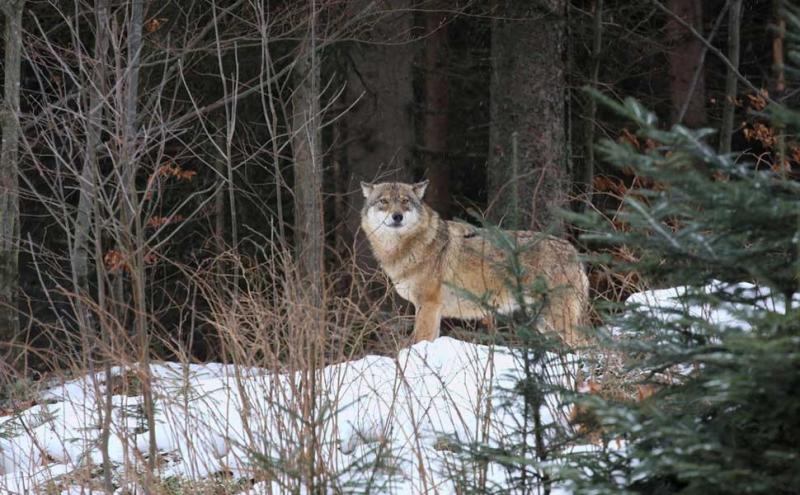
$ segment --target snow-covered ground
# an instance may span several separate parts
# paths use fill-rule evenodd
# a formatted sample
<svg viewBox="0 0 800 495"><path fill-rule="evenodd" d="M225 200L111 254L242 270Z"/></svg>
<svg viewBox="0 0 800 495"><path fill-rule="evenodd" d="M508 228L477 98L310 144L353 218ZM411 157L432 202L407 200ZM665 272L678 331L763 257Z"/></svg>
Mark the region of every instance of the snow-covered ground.
<svg viewBox="0 0 800 495"><path fill-rule="evenodd" d="M631 295L625 302L636 311L641 311L665 321L674 320L678 315L687 314L720 327L736 327L746 330L750 327L744 320L754 312L763 310L780 313L785 311L785 301L783 296L774 294L767 288L747 283L730 284L715 281L704 287L692 288L683 286L642 292ZM800 292L792 298L792 307L800 306ZM736 303L735 300L748 300L757 301L755 306ZM724 295L727 301L711 304L710 300L719 299L718 295Z"/></svg>
<svg viewBox="0 0 800 495"><path fill-rule="evenodd" d="M324 368L317 373L318 389L325 392L317 396L319 454L322 461L338 478L331 484L347 492L371 485L371 493L453 493L455 472L464 468L450 444L480 442L494 446L518 440L518 416L500 405L522 372L520 362L505 348L476 345L442 337L433 343L421 343L400 352L397 359L373 356ZM297 389L303 378L298 374L278 374L259 369L210 364L192 365L164 363L151 365L156 399L156 445L160 455L160 477L194 481L225 471L234 479L250 479L270 461L290 463L300 452L302 392ZM107 380L101 373L64 383L43 393L38 404L17 415L0 418L0 487L7 493L38 493L56 478L64 494L90 493L76 473L102 465L100 442L101 409ZM109 455L116 469L115 483L131 490L136 466L143 466L149 445L140 396L114 395ZM283 493L292 480L279 478L247 488L250 493ZM552 393L543 412L543 422L563 421L566 410ZM486 474L489 484L505 485L507 473L491 463ZM564 373L560 360L547 367L551 373ZM370 466L378 464L392 468L379 471ZM569 385L568 377L553 377ZM113 372L117 376L125 371L116 367Z"/></svg>
<svg viewBox="0 0 800 495"><path fill-rule="evenodd" d="M400 352L397 358L372 356L327 367L316 372L315 425L309 425L301 412L308 403L307 380L298 373L275 373L264 369L215 364L152 363L151 368L156 406L155 436L160 478L182 481L203 480L223 472L232 480L264 479L263 473L273 468L275 473L268 481L242 485L241 494L286 493L293 482L292 469L299 465L309 428L315 428L317 460L333 478L326 481L339 493L363 492L368 486L371 493L455 493L457 485L483 479L489 487L505 487L511 474L492 462L481 468L462 462L454 445L475 443L497 446L519 443L520 404L508 392L523 374L521 360L507 348L477 345L442 337L433 343L421 343ZM11 416L0 416L0 493L99 493L101 418L107 383L105 375L97 372L44 391L34 406ZM142 412L142 395L114 395L108 451L119 493L144 493L136 488L137 473L145 466L150 437ZM682 303L685 287L635 294L630 301L641 311L657 311L669 319L670 311ZM549 393L542 411L543 424L556 423L567 429L567 411L558 393ZM554 356L546 367L553 383L571 387L577 364ZM717 308L699 306L691 310L701 318L725 324L736 324L739 308L728 305ZM111 374L130 378L137 370L115 368ZM754 287L740 284L725 290L756 291ZM569 448L581 450L594 447L577 445ZM557 486L551 493L566 492Z"/></svg>

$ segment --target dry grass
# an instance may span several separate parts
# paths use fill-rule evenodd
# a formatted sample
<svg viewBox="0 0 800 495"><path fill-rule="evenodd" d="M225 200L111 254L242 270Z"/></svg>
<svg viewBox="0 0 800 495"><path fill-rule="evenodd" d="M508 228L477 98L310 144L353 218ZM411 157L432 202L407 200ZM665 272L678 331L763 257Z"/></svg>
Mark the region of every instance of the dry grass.
<svg viewBox="0 0 800 495"><path fill-rule="evenodd" d="M118 438L128 453L125 463L109 472L99 458L68 461L70 472L38 486L40 490L53 490L71 485L98 488L121 488L129 493L231 493L254 482L269 481L286 493L340 486L337 477L348 467L339 465L334 450L355 447L325 444L339 425L325 417L330 411L350 406L338 402L348 385L348 364L366 355L394 356L407 345L412 318L389 298L388 289L377 298L368 298L370 285L386 285L380 274L366 274L355 268L327 275L322 308L310 303L311 292L300 276L288 252L276 244L257 262L227 253L195 270L179 266L189 293L179 328L165 328L151 316L147 316L152 348L147 350L153 366L159 363L154 349L162 349L185 375L180 390L168 391L155 379L149 366L142 366L140 341L131 336L127 311L117 312L119 301L109 300L104 308L86 298L71 303L76 307L90 307L96 327L70 331L70 321L61 320L41 328L54 347L37 355L49 367L44 379L28 382L10 374L4 375L4 412L17 419L0 427L0 438L33 431L40 426L28 414L32 406L47 407L39 398L42 390L89 373L89 400L99 408L93 421L102 432L94 451L102 453ZM153 464L135 446L150 434L147 416L161 414L174 424L195 420L189 403L194 392L188 365L198 363L189 350L194 333L212 330L219 360L230 365L230 396L241 397L240 408L229 413L243 420L245 436L236 440L243 451L254 455L253 469L245 478L227 479L224 471L204 474L202 459L197 459L197 482L161 474L170 459L161 452ZM414 384L421 370L406 371L398 360L398 373L390 395L382 398L388 405L387 426L395 416L408 418L417 435L411 448L415 453L419 483L428 486L435 478L421 429L435 411L427 410L424 399L414 400ZM487 442L495 426L496 405L492 402L494 370L490 362L477 362L469 371L479 386L470 400L472 411L451 410L449 419L471 435L470 442ZM454 483L488 485L487 463L467 464L447 439L437 439L434 450L452 457L448 464ZM358 441L379 453L360 469L382 473L394 470L392 453L387 451L392 431L384 430ZM187 444L205 427L199 420L182 430ZM148 387L155 398L155 411L148 411L138 398ZM42 453L34 462L51 466L45 445L33 446ZM324 366L340 363L339 372L326 376L319 372ZM349 280L349 293L336 293L333 288L343 286L339 277ZM117 369L109 379L104 374L113 366ZM78 297L73 294L60 294L65 300ZM66 433L63 442L77 441ZM356 267L352 260L342 266ZM425 372L437 376L433 368ZM449 384L438 384L446 391Z"/></svg>

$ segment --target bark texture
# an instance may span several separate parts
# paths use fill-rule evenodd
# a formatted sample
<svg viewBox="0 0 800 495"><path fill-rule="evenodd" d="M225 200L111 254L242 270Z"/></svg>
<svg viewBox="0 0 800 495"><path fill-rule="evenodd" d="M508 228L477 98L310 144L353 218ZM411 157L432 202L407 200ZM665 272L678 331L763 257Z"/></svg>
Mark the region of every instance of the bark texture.
<svg viewBox="0 0 800 495"><path fill-rule="evenodd" d="M720 133L719 152L724 154L730 153L735 113L735 101L738 90L738 77L737 73L739 65L740 43L740 29L742 5L742 0L733 0L729 13L728 40L728 51L727 55L731 65L728 68L726 76L725 95L725 99Z"/></svg>
<svg viewBox="0 0 800 495"><path fill-rule="evenodd" d="M498 0L492 27L491 123L488 168L489 218L507 228L526 228L543 229L557 226L556 209L564 205L567 198L567 148L565 126L565 56L566 0L539 0L527 2L512 0Z"/></svg>
<svg viewBox="0 0 800 495"><path fill-rule="evenodd" d="M21 28L24 0L8 0L2 3L2 12L5 18L5 49L4 98L0 115L0 127L2 127L2 147L0 151L0 343L13 343L19 330L19 317L17 303L17 296L19 280L19 238L20 234L18 164L19 158L18 147L20 128L19 121L20 99Z"/></svg>
<svg viewBox="0 0 800 495"><path fill-rule="evenodd" d="M675 18L670 16L667 20L665 28L671 48L667 55L669 67L670 85L670 96L672 104L672 122L681 122L690 127L699 127L706 123L705 88L705 79L701 70L697 67L702 64L704 59L704 47L702 41L678 22ZM697 31L702 33L702 2L698 0L669 0L667 7L674 13ZM695 81L694 74L700 70Z"/></svg>
<svg viewBox="0 0 800 495"><path fill-rule="evenodd" d="M433 11L425 13L425 24L427 36L424 45L423 61L424 75L425 109L422 134L425 173L430 182L426 191L426 201L441 215L446 216L450 201L449 180L449 171L446 154L448 149L448 116L449 94L448 79L445 71L447 56L447 14L442 11ZM441 5L443 11L447 5Z"/></svg>
<svg viewBox="0 0 800 495"><path fill-rule="evenodd" d="M592 193L595 165L595 123L597 115L597 99L589 95L587 117L585 123L585 139L584 143L585 153L584 165L581 179L575 178L582 183L584 197L581 209L592 203ZM599 76L601 65L601 57L603 34L603 0L595 0L594 5L594 12L591 77L590 83L592 88L599 89Z"/></svg>
<svg viewBox="0 0 800 495"><path fill-rule="evenodd" d="M381 180L410 180L414 137L412 110L413 98L412 72L414 59L413 46L407 42L413 25L410 0L353 0L348 7L353 16L360 16L358 23L366 28L359 34L359 39L365 41L353 43L348 54L352 66L347 75L347 102L357 102L346 117L346 164L349 176L347 203L347 233L351 236L347 241L352 242L360 224L360 212L363 200L358 182Z"/></svg>
<svg viewBox="0 0 800 495"><path fill-rule="evenodd" d="M301 274L310 284L309 288L312 304L319 308L322 304L323 291L324 249L324 235L322 193L322 154L320 130L320 65L314 39L316 37L314 15L312 11L307 39L301 44L294 69L295 89L292 99L292 141L294 161L294 184L295 242Z"/></svg>

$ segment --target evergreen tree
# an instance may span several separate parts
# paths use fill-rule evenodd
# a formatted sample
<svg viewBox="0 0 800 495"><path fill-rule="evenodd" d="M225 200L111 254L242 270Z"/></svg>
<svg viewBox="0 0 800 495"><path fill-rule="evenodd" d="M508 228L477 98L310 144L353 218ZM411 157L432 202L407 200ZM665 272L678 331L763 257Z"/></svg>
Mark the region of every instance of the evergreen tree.
<svg viewBox="0 0 800 495"><path fill-rule="evenodd" d="M607 449L568 456L560 475L570 479L578 493L800 493L800 314L797 294L800 281L800 184L782 173L746 161L745 156L719 155L705 141L713 132L708 129L690 130L677 124L667 131L658 129L656 117L631 98L620 104L596 94L606 105L635 123L639 140L649 146L606 140L599 144L599 151L608 163L635 173L646 187L627 193L616 227L596 213L570 216L590 232L584 239L608 247L625 246L637 253L636 263L608 260L619 270L636 270L656 287L676 288L651 302L638 298L607 319L612 354L624 356L625 365L656 393L641 400L611 400L589 395L584 404L596 414ZM794 112L777 108L769 114L787 127L800 121Z"/></svg>

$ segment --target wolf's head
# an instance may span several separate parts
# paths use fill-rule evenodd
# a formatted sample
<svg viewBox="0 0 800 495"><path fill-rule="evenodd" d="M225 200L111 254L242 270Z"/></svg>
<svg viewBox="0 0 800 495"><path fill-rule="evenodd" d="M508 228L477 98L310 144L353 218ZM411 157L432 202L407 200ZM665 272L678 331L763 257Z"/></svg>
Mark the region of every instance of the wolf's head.
<svg viewBox="0 0 800 495"><path fill-rule="evenodd" d="M424 208L422 200L428 181L411 184L396 182L381 183L377 184L361 183L362 191L365 198L365 203L362 212L362 226L372 233L383 234L393 233L398 234L403 234L415 229L423 218Z"/></svg>

